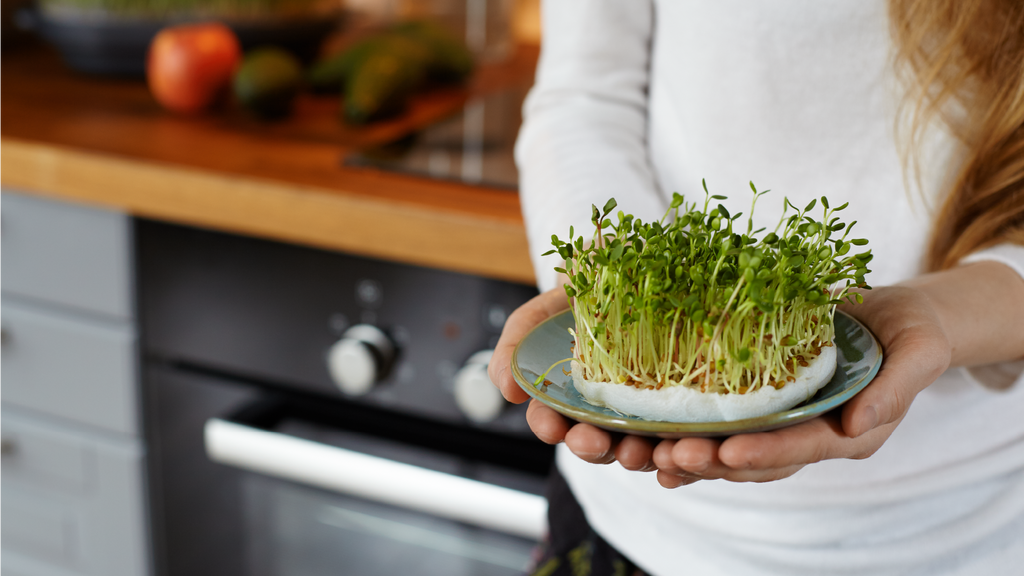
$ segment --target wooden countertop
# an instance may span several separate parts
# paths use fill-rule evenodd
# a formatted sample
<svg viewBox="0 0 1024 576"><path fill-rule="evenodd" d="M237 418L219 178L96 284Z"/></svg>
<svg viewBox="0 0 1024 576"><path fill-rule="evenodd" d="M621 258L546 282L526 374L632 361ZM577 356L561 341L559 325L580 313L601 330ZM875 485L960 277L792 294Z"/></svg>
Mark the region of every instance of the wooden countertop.
<svg viewBox="0 0 1024 576"><path fill-rule="evenodd" d="M0 67L3 86L0 107L0 182L5 188L118 209L134 215L425 266L532 284L534 279L517 195L513 192L343 166L343 157L359 147L385 142L456 111L469 96L530 83L537 58L536 47L519 47L511 60L499 66L481 67L467 88L436 91L417 99L405 117L364 128L348 128L336 120L337 98L302 95L291 118L277 123L261 123L228 104L221 111L194 118L178 117L162 110L150 97L143 81L86 77L69 72L48 48L35 47L3 51Z"/></svg>

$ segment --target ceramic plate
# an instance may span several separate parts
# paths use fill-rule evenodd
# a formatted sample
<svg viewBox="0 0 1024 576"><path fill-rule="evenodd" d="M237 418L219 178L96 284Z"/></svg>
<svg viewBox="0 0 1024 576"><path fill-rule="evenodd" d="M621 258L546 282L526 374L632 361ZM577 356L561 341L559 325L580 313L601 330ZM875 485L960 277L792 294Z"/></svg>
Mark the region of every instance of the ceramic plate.
<svg viewBox="0 0 1024 576"><path fill-rule="evenodd" d="M835 317L838 364L834 377L808 401L792 409L760 417L740 420L699 423L683 423L652 421L619 413L608 408L592 405L580 395L572 384L572 378L561 371L568 366L557 366L546 375L551 384L540 389L532 385L536 378L555 362L571 356L570 347L573 340L567 329L575 326L570 309L536 326L517 346L512 356L512 370L516 381L528 394L567 417L612 431L667 438L694 436L719 436L772 430L808 420L841 405L866 386L876 376L882 361L882 348L872 333L858 321L839 311Z"/></svg>

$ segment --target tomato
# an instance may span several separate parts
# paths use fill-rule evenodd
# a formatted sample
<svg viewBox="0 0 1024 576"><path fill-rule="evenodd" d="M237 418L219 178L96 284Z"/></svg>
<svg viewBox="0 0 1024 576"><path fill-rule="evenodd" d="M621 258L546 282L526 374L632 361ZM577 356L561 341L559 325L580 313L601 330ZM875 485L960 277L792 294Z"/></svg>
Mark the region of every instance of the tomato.
<svg viewBox="0 0 1024 576"><path fill-rule="evenodd" d="M150 90L156 100L164 107L175 112L186 114L194 114L209 108L226 91L241 60L241 48L237 38L230 28L220 23L203 23L167 27L160 31L151 42L147 60L147 79Z"/></svg>

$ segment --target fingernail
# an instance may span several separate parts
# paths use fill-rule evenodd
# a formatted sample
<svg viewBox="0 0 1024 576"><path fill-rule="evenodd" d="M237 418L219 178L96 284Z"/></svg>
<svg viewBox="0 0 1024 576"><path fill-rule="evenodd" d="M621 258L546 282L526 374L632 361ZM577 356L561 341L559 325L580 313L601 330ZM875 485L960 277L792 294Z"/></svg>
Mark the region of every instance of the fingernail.
<svg viewBox="0 0 1024 576"><path fill-rule="evenodd" d="M649 472L657 470L657 466L652 462L649 461L648 463L644 465L641 469L638 470L641 472Z"/></svg>

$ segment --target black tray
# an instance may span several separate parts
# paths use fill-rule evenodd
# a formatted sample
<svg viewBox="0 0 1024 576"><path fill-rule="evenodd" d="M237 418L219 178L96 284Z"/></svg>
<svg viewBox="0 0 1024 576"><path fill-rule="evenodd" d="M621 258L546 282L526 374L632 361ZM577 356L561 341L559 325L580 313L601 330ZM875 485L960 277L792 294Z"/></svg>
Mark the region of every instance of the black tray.
<svg viewBox="0 0 1024 576"><path fill-rule="evenodd" d="M187 23L188 19L107 18L94 20L50 17L41 11L30 9L20 15L19 22L27 25L56 47L67 65L77 71L90 74L141 77L145 74L146 56L150 42L159 30L171 24ZM222 21L237 34L243 50L270 45L279 47L289 51L305 62L311 61L317 56L322 40L342 23L342 13L332 15L259 20Z"/></svg>

